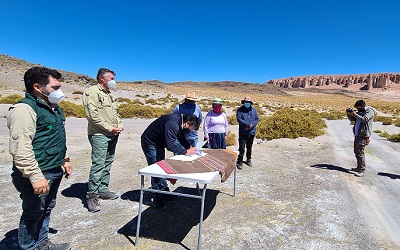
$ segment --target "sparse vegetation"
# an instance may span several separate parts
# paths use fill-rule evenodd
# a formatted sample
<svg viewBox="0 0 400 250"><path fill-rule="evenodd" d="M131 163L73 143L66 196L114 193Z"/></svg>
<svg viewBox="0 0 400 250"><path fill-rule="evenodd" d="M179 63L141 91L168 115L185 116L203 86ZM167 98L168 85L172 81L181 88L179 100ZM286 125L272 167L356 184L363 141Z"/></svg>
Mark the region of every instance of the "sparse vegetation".
<svg viewBox="0 0 400 250"><path fill-rule="evenodd" d="M398 127L400 127L400 118L396 118L394 121L394 125Z"/></svg>
<svg viewBox="0 0 400 250"><path fill-rule="evenodd" d="M73 91L72 94L74 94L83 95L83 91Z"/></svg>
<svg viewBox="0 0 400 250"><path fill-rule="evenodd" d="M237 119L236 118L236 114L232 114L234 115L227 116L227 120L229 125L238 125Z"/></svg>
<svg viewBox="0 0 400 250"><path fill-rule="evenodd" d="M393 124L393 119L391 117L385 116L374 116L374 121L378 122L382 122L383 125L389 125Z"/></svg>
<svg viewBox="0 0 400 250"><path fill-rule="evenodd" d="M269 140L273 139L284 138L296 138L301 137L314 138L323 134L324 133L323 129L327 126L326 125L320 114L314 110L295 110L287 108L277 110L272 116L265 117L267 116L261 117L260 121L258 124L256 138L264 138Z"/></svg>
<svg viewBox="0 0 400 250"><path fill-rule="evenodd" d="M322 112L320 113L321 117L326 119L329 120L340 120L345 118L345 115L343 111L333 111L329 112Z"/></svg>
<svg viewBox="0 0 400 250"><path fill-rule="evenodd" d="M14 95L10 95L5 97L0 98L0 103L5 104L14 104L16 103L23 98L23 96L16 94L12 94Z"/></svg>
<svg viewBox="0 0 400 250"><path fill-rule="evenodd" d="M233 132L229 131L228 132L226 140L226 146L231 146L236 145L237 139L236 141L236 136Z"/></svg>
<svg viewBox="0 0 400 250"><path fill-rule="evenodd" d="M120 105L120 109L119 110L121 117L122 118L156 118L161 116L172 112L172 109L168 109L164 107L153 107L136 104L127 104L125 103Z"/></svg>
<svg viewBox="0 0 400 250"><path fill-rule="evenodd" d="M386 138L390 141L395 142L400 142L400 134L389 134L386 132L382 132L384 133L380 133L379 136Z"/></svg>
<svg viewBox="0 0 400 250"><path fill-rule="evenodd" d="M72 103L68 101L61 101L59 104L59 105L62 109L65 117L76 117L80 118L85 117L85 114L83 105L79 105Z"/></svg>

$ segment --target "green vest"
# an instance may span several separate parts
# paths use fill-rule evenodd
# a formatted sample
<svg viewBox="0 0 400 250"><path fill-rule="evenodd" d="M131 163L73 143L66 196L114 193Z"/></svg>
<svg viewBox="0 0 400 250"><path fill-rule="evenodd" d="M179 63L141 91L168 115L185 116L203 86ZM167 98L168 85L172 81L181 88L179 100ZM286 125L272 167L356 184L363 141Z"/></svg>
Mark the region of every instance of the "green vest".
<svg viewBox="0 0 400 250"><path fill-rule="evenodd" d="M64 159L66 152L66 147L65 118L61 109L58 105L53 109L40 99L30 93L26 93L25 98L19 101L21 103L26 103L35 111L37 116L36 127L36 132L32 142L33 149L35 157L41 171L50 169L62 166L64 163Z"/></svg>

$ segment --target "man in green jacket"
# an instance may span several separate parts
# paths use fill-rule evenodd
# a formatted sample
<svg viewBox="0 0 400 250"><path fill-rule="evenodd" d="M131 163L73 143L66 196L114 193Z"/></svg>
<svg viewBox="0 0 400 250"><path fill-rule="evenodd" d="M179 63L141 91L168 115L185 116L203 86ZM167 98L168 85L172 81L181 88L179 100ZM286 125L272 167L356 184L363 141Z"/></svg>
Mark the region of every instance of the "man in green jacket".
<svg viewBox="0 0 400 250"><path fill-rule="evenodd" d="M348 119L355 122L353 128L353 133L355 137L354 142L354 150L355 156L357 160L357 167L350 170L355 173L355 176L360 177L364 176L365 171L366 167L365 160L365 154L364 152L365 146L369 144L372 131L372 128L374 117L375 112L373 108L366 105L365 101L361 100L357 100L354 106L357 110L356 113L352 108L348 108L346 111Z"/></svg>
<svg viewBox="0 0 400 250"><path fill-rule="evenodd" d="M91 159L92 157L92 164L89 175L87 197L87 207L90 212L95 212L100 211L100 204L99 199L112 200L118 198L118 195L109 190L110 175L110 171L114 158L118 138L123 129L123 127L119 116L116 96L112 95L111 90L116 90L115 73L111 70L104 68L99 68L97 75L98 84L91 86L85 90L83 102L85 112L88 122L88 138L92 148Z"/></svg>
<svg viewBox="0 0 400 250"><path fill-rule="evenodd" d="M66 150L65 118L61 109L58 104L64 96L61 90L61 85L59 81L61 74L55 70L42 67L34 67L25 72L24 78L26 92L25 97L16 104L11 107L7 116L7 125L10 130L9 150L13 158L13 165L12 180L15 187L20 193L22 201L22 214L20 220L18 232L18 244L23 249L70 249L70 243L54 244L48 239L50 216L52 210L56 204L56 196L63 174L66 178L73 172Z"/></svg>

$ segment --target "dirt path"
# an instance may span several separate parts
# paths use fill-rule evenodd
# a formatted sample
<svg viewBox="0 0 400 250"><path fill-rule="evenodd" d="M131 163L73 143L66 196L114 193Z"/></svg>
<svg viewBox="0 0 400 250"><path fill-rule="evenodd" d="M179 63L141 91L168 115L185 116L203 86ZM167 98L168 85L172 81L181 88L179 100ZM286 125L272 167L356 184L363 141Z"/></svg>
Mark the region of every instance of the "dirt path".
<svg viewBox="0 0 400 250"><path fill-rule="evenodd" d="M359 212L361 220L364 220L376 238L393 248L400 247L400 239L399 235L400 229L400 199L400 144L396 143L392 143L374 133L373 133L370 145L366 147L366 154L367 170L364 178L350 178L346 178L346 183L352 195L356 205L355 209ZM337 161L343 166L355 167L353 158L352 134L346 125L347 121L333 121L328 123L329 127L328 132L335 142L334 150Z"/></svg>
<svg viewBox="0 0 400 250"><path fill-rule="evenodd" d="M224 183L214 182L209 185L204 215L202 249L380 249L400 249L398 235L400 224L399 217L400 205L399 192L400 187L399 150L400 144L391 143L374 135L367 151L367 172L365 178L358 178L347 172L355 163L352 147L351 128L346 120L328 122L327 134L314 139L299 138L295 140L285 139L274 140L254 145L253 168L246 167L237 175L237 196L232 198L233 177ZM57 201L52 217L50 239L56 242L70 241L74 249L195 249L197 245L199 202L193 199L183 198L175 202L169 202L167 211L160 213L145 205L143 210L140 244L138 248L134 248L136 219L138 210L139 178L136 172L146 164L139 142L140 134L151 121L140 119L124 119L125 130L118 143L116 159L112 167L110 188L121 196L118 200L101 202L101 212L92 214L84 207L87 178L90 166L90 148L86 135L86 119L68 118L66 123L68 139L68 146L75 171L70 179L62 181ZM8 131L5 118L0 118L0 249L16 249L16 231L21 210L21 202L10 180L11 158L8 152ZM195 192L195 184L179 182L170 188L189 193ZM4 116L8 105L0 105L0 117ZM237 150L237 146L231 146L230 150ZM231 131L237 131L237 127L233 126ZM399 133L399 128L390 127Z"/></svg>

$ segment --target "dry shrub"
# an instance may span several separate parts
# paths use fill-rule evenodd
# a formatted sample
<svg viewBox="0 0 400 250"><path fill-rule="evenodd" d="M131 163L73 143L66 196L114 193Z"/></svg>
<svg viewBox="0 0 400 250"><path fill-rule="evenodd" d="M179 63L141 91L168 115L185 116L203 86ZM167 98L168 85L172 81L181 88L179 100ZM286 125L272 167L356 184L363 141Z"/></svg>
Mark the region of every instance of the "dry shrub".
<svg viewBox="0 0 400 250"><path fill-rule="evenodd" d="M228 132L226 139L226 146L231 146L236 145L236 136L233 132L229 131Z"/></svg>
<svg viewBox="0 0 400 250"><path fill-rule="evenodd" d="M233 115L227 116L227 120L229 125L238 125L237 119L236 118L236 114L231 114Z"/></svg>
<svg viewBox="0 0 400 250"><path fill-rule="evenodd" d="M260 121L257 126L257 138L265 139L272 140L270 139L287 138L296 138L301 137L314 138L323 134L325 134L323 130L326 126L325 122L322 118L319 113L314 110L295 110L288 108L283 108L278 110L271 116L261 117Z"/></svg>
<svg viewBox="0 0 400 250"><path fill-rule="evenodd" d="M398 127L400 127L400 118L396 118L394 121L394 125Z"/></svg>
<svg viewBox="0 0 400 250"><path fill-rule="evenodd" d="M121 102L131 103L131 100L128 98L123 97L119 97L118 100L118 102L120 102L123 103Z"/></svg>
<svg viewBox="0 0 400 250"><path fill-rule="evenodd" d="M63 111L65 117L76 117L80 118L85 117L85 114L83 105L79 105L72 103L68 101L61 101L59 104L59 105Z"/></svg>
<svg viewBox="0 0 400 250"><path fill-rule="evenodd" d="M378 122L382 122L383 125L389 125L393 124L393 119L391 117L385 116L374 116L374 121Z"/></svg>
<svg viewBox="0 0 400 250"><path fill-rule="evenodd" d="M386 138L390 141L395 142L400 142L400 134L389 134L386 132L382 132L384 133L380 133L379 136Z"/></svg>
<svg viewBox="0 0 400 250"><path fill-rule="evenodd" d="M152 98L150 98L146 100L145 101L146 104L159 105L159 103L157 102L158 101Z"/></svg>
<svg viewBox="0 0 400 250"><path fill-rule="evenodd" d="M83 91L73 91L72 94L76 94L83 95Z"/></svg>
<svg viewBox="0 0 400 250"><path fill-rule="evenodd" d="M172 112L171 108L168 109L164 107L153 107L136 104L125 104L125 103L120 105L119 110L119 111L121 118L157 118L163 115L168 114Z"/></svg>
<svg viewBox="0 0 400 250"><path fill-rule="evenodd" d="M321 112L320 114L322 118L324 118L328 120L340 120L345 118L346 116L346 114L342 111L332 111L330 112Z"/></svg>
<svg viewBox="0 0 400 250"><path fill-rule="evenodd" d="M19 100L23 99L23 97L17 94L12 94L14 95L8 95L10 96L0 98L0 103L5 104L14 104L18 102Z"/></svg>

